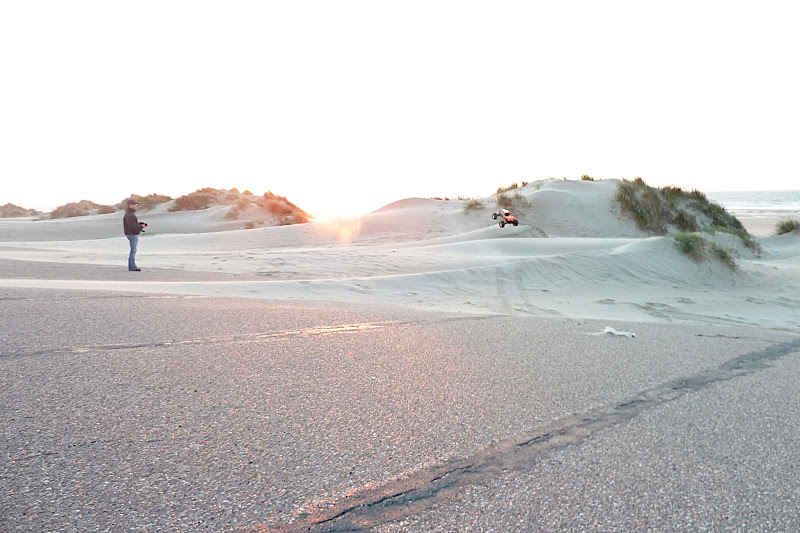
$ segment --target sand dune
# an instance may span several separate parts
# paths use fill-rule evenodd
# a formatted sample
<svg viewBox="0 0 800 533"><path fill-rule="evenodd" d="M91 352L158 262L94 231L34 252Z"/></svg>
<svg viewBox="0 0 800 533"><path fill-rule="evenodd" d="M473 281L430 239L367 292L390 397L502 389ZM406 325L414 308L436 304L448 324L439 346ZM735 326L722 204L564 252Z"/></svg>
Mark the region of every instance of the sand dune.
<svg viewBox="0 0 800 533"><path fill-rule="evenodd" d="M145 271L131 274L131 281L0 279L0 287L20 286L99 289L258 298L393 302L399 305L470 312L517 313L592 318L669 321L699 321L735 325L742 324L800 330L800 236L763 237L761 254L748 249L734 235L718 234L708 238L734 250L739 256L735 270L714 257L698 263L680 252L671 238L645 236L618 208L614 198L617 180L593 182L548 180L511 191L520 225L501 228L491 218L494 198L483 199L486 207L465 211L463 202L414 198L397 201L362 217L288 226L239 230L247 220L226 220L226 206L199 211L170 213L163 209L140 214L151 226L140 241L139 264ZM121 235L121 213L52 221L0 220L0 258L126 266L127 242ZM181 271L236 273L248 276L248 280L208 282L181 281ZM147 275L151 269L170 269L176 281L155 281Z"/></svg>

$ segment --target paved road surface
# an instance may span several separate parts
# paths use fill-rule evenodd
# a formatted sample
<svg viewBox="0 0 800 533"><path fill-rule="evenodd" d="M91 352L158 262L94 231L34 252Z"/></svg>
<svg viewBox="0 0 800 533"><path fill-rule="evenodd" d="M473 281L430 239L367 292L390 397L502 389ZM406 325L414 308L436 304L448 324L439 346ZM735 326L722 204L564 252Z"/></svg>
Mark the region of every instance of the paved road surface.
<svg viewBox="0 0 800 533"><path fill-rule="evenodd" d="M0 289L0 531L317 531L341 531L698 530L797 531L800 494L800 412L796 385L800 376L800 342L796 335L763 330L432 313L376 306L353 306L74 291ZM605 325L637 333L635 338L596 335Z"/></svg>

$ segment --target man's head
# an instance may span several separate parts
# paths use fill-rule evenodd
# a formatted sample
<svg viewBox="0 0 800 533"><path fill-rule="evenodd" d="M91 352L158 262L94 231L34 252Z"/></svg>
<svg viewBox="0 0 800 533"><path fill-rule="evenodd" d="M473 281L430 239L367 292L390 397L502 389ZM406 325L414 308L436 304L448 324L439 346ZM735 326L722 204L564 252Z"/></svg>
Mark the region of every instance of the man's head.
<svg viewBox="0 0 800 533"><path fill-rule="evenodd" d="M137 201L133 199L129 199L127 202L128 209L135 211L138 209L139 205Z"/></svg>

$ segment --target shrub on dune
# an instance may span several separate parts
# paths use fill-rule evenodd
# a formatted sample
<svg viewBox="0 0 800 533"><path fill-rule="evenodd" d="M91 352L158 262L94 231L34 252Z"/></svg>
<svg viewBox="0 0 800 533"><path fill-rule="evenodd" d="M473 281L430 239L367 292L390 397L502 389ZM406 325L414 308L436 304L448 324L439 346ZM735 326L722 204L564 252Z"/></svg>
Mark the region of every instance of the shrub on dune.
<svg viewBox="0 0 800 533"><path fill-rule="evenodd" d="M496 192L497 195L507 192L511 190L516 189L520 186L519 185L516 181L510 185L506 187L499 187Z"/></svg>
<svg viewBox="0 0 800 533"><path fill-rule="evenodd" d="M732 251L724 247L720 246L705 239L701 236L695 233L689 233L683 232L669 235L676 243L680 251L694 260L698 262L702 261L707 258L707 253L711 253L730 268L736 268L735 257Z"/></svg>
<svg viewBox="0 0 800 533"><path fill-rule="evenodd" d="M474 198L476 199L466 199L463 208L465 212L469 212L476 209L480 209L485 208L483 204L480 199Z"/></svg>
<svg viewBox="0 0 800 533"><path fill-rule="evenodd" d="M720 205L709 200L705 194L698 190L693 190L690 194L697 202L698 206L702 212L712 220L712 225L737 230L746 231L744 227L736 217L729 213Z"/></svg>
<svg viewBox="0 0 800 533"><path fill-rule="evenodd" d="M714 243L710 243L710 247L712 251L718 259L731 268L734 269L736 268L735 258L735 254L728 248L720 246Z"/></svg>
<svg viewBox="0 0 800 533"><path fill-rule="evenodd" d="M268 190L263 196L247 195L240 193L233 195L225 195L225 202L233 205L225 217L232 220L238 219L246 210L254 207L263 209L277 221L279 225L286 225L309 222L311 216L285 197L276 195Z"/></svg>
<svg viewBox="0 0 800 533"><path fill-rule="evenodd" d="M529 202L521 194L517 193L511 196L501 193L496 196L496 202L498 206L512 211L518 209L529 206Z"/></svg>
<svg viewBox="0 0 800 533"><path fill-rule="evenodd" d="M27 209L14 204L8 203L0 207L0 218L11 218L35 216L43 213L34 209Z"/></svg>
<svg viewBox="0 0 800 533"><path fill-rule="evenodd" d="M503 194L497 194L496 201L497 205L506 209L511 209L513 201L512 198L507 195Z"/></svg>
<svg viewBox="0 0 800 533"><path fill-rule="evenodd" d="M228 191L222 191L212 188L203 188L186 195L176 198L173 206L170 207L169 211L202 210L217 205L223 205L226 203L224 199Z"/></svg>
<svg viewBox="0 0 800 533"><path fill-rule="evenodd" d="M641 230L652 234L663 235L667 233L666 224L668 217L668 207L655 189L647 186L640 177L632 181L624 180L619 184L615 197L624 212L631 216Z"/></svg>
<svg viewBox="0 0 800 533"><path fill-rule="evenodd" d="M266 210L276 217L281 225L286 225L296 223L305 223L309 222L310 215L288 200L283 196L278 196L268 191L263 195L263 203L261 203Z"/></svg>
<svg viewBox="0 0 800 533"><path fill-rule="evenodd" d="M707 242L706 240L699 235L692 233L679 233L671 235L671 236L676 242L681 252L698 261L704 257L704 248Z"/></svg>
<svg viewBox="0 0 800 533"><path fill-rule="evenodd" d="M747 232L739 220L728 212L721 206L709 200L704 193L697 190L687 192L678 187L669 186L661 189L651 187L638 177L633 180L622 180L617 189L615 197L623 212L631 216L641 230L656 235L666 235L670 226L685 232L696 231L705 227L723 228L732 232Z"/></svg>
<svg viewBox="0 0 800 533"><path fill-rule="evenodd" d="M699 230L707 233L726 233L734 235L740 238L744 246L757 253L763 252L763 249L758 241L744 229L740 230L727 227L715 226L709 226L711 227L706 227Z"/></svg>
<svg viewBox="0 0 800 533"><path fill-rule="evenodd" d="M149 209L172 200L171 196L162 195L153 193L146 196L142 196L137 194L132 194L124 199L115 206L119 211L127 208L127 199L133 199L139 203L140 209Z"/></svg>
<svg viewBox="0 0 800 533"><path fill-rule="evenodd" d="M247 209L255 204L252 201L245 197L240 197L234 204L231 208L226 215L226 219L235 220L239 218L243 212L247 210Z"/></svg>
<svg viewBox="0 0 800 533"><path fill-rule="evenodd" d="M225 217L234 220L239 218L243 212L252 207L259 207L264 209L277 220L280 225L284 225L308 222L311 216L296 205L282 196L278 196L268 191L262 196L257 196L248 191L241 193L235 188L229 190L209 188L204 188L176 199L169 211L200 210L219 205L227 205L232 206Z"/></svg>
<svg viewBox="0 0 800 533"><path fill-rule="evenodd" d="M116 211L114 207L107 205L99 204L86 200L82 200L78 202L69 203L58 207L50 213L50 219L68 218L98 214L108 214Z"/></svg>
<svg viewBox="0 0 800 533"><path fill-rule="evenodd" d="M697 260L701 260L709 250L725 263L731 266L735 265L733 252L705 239L695 232L728 233L738 236L746 247L757 253L761 251L761 246L746 230L739 220L728 212L721 206L709 200L705 194L697 190L687 192L678 187L670 186L659 189L648 186L640 177L633 180L622 180L617 189L615 197L622 211L632 218L641 230L654 235L665 235L670 231L679 231L670 236L677 242L682 252Z"/></svg>
<svg viewBox="0 0 800 533"><path fill-rule="evenodd" d="M775 235L782 235L787 234L793 232L800 233L800 220L796 219L790 219L786 218L788 219L783 219L778 222L775 227Z"/></svg>
<svg viewBox="0 0 800 533"><path fill-rule="evenodd" d="M696 219L692 216L686 212L682 210L678 210L674 218L674 224L683 232L694 232L698 230L698 225Z"/></svg>

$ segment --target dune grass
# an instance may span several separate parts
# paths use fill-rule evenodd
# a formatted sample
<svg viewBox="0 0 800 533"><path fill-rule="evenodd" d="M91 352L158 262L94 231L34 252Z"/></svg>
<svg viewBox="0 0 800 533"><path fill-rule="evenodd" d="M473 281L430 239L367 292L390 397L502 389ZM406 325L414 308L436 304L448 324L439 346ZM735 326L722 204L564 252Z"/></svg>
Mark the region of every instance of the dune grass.
<svg viewBox="0 0 800 533"><path fill-rule="evenodd" d="M800 233L800 220L787 218L786 219L782 219L776 224L775 229L775 235L782 235L787 234L793 232Z"/></svg>
<svg viewBox="0 0 800 533"><path fill-rule="evenodd" d="M256 207L264 209L277 220L278 224L282 226L286 225L308 223L312 215L310 215L291 202L284 196L279 196L269 191L262 196L250 195L240 195L236 198L232 208L225 217L229 219L237 219L246 210L251 207Z"/></svg>
<svg viewBox="0 0 800 533"><path fill-rule="evenodd" d="M521 194L517 193L511 196L504 193L496 194L496 204L500 207L511 211L530 206L529 202Z"/></svg>
<svg viewBox="0 0 800 533"><path fill-rule="evenodd" d="M762 251L760 244L749 234L739 220L728 212L721 206L709 200L705 194L697 190L685 191L679 187L670 186L659 189L648 186L640 177L633 180L624 180L619 184L615 197L622 211L631 217L642 231L655 235L668 235L674 239L682 252L698 261L704 260L710 253L732 268L735 268L735 254L732 250L709 241L697 232L714 233L720 232L736 235L741 239L743 245L757 253Z"/></svg>
<svg viewBox="0 0 800 533"><path fill-rule="evenodd" d="M700 262L704 257L704 249L708 241L698 234L681 232L671 235L671 236L676 242L681 252L695 260Z"/></svg>
<svg viewBox="0 0 800 533"><path fill-rule="evenodd" d="M642 179L637 177L634 181L623 180L619 185L615 194L615 198L624 212L631 216L640 230L653 234L662 235L667 233L666 224L667 216L666 203L659 196L656 190L646 185Z"/></svg>
<svg viewBox="0 0 800 533"><path fill-rule="evenodd" d="M709 227L701 228L700 231L708 233L727 233L735 235L739 237L743 245L754 252L759 253L763 252L763 248L757 240L744 229L740 230L717 226L711 226Z"/></svg>
<svg viewBox="0 0 800 533"><path fill-rule="evenodd" d="M669 186L661 189L648 186L640 177L633 180L622 180L618 187L615 197L623 212L631 216L641 230L656 235L664 235L675 229L681 232L694 232L707 227L721 228L735 232L747 233L741 222L719 205L709 200L705 194L697 190L687 192L678 187Z"/></svg>
<svg viewBox="0 0 800 533"><path fill-rule="evenodd" d="M172 200L171 196L157 194L153 193L146 196L142 196L137 194L132 194L123 200L115 206L119 210L127 209L127 199L133 199L139 203L139 209L144 210L149 209Z"/></svg>
<svg viewBox="0 0 800 533"><path fill-rule="evenodd" d="M50 219L70 218L83 216L87 216L93 214L109 214L117 211L114 207L107 205L100 204L87 200L80 200L82 201L69 203L58 207L49 214Z"/></svg>
<svg viewBox="0 0 800 533"><path fill-rule="evenodd" d="M236 201L232 197L233 190L222 190L206 187L175 199L174 204L169 208L169 212L182 211L202 210L217 205L224 205L230 203L230 199Z"/></svg>
<svg viewBox="0 0 800 533"><path fill-rule="evenodd" d="M265 210L274 217L279 225L306 223L313 217L288 200L283 196L279 196L269 191L260 196L252 194L250 191L240 192L235 188L227 190L223 189L203 188L187 195L176 198L170 211L200 210L219 205L231 206L225 217L230 220L236 220L248 209L256 207Z"/></svg>
<svg viewBox="0 0 800 533"><path fill-rule="evenodd" d="M519 185L516 181L508 186L504 187L499 187L496 192L497 195L499 195L509 191L512 190L519 188Z"/></svg>
<svg viewBox="0 0 800 533"><path fill-rule="evenodd" d="M7 202L5 205L0 206L0 218L10 218L25 217L41 215L43 212L33 209L27 209Z"/></svg>
<svg viewBox="0 0 800 533"><path fill-rule="evenodd" d="M464 205L463 209L465 213L469 213L473 210L479 209L483 209L485 207L482 201L476 198L471 199L466 199Z"/></svg>
<svg viewBox="0 0 800 533"><path fill-rule="evenodd" d="M720 205L709 200L705 194L698 190L694 190L689 193L690 198L695 199L699 210L711 219L711 226L726 228L747 233L744 227L736 217L729 213Z"/></svg>
<svg viewBox="0 0 800 533"><path fill-rule="evenodd" d="M680 232L669 235L676 243L680 251L694 260L700 262L706 259L709 253L718 259L732 269L736 269L735 254L729 249L707 240L697 233Z"/></svg>

